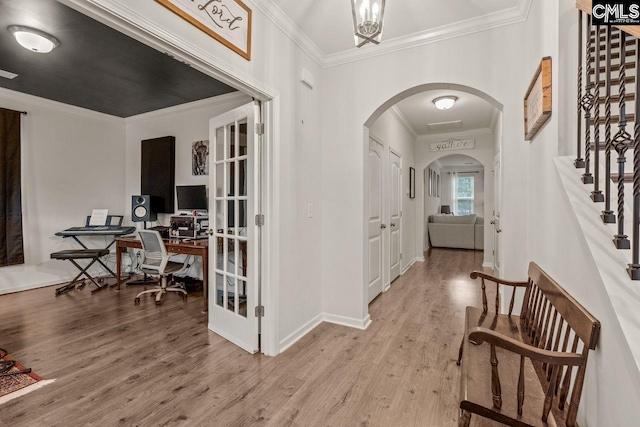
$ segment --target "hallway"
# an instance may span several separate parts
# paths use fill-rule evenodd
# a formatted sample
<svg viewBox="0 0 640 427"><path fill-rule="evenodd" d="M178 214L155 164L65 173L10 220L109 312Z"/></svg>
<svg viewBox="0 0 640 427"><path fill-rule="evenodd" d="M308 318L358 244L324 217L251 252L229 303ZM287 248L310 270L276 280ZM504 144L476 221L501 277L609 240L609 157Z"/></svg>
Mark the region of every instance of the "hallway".
<svg viewBox="0 0 640 427"><path fill-rule="evenodd" d="M159 308L152 304L133 305L134 287L117 294L111 290L91 295L87 289L54 298L52 287L0 296L0 347L6 348L17 359L46 379L56 378L57 382L2 406L0 424L15 426L139 425L144 426L176 425L193 426L413 426L452 427L457 425L459 370L455 363L463 330L464 307L481 303L480 286L469 278L470 270L481 269L482 252L434 249L426 257L425 263L417 263L370 305L371 326L364 332L324 322L282 355L275 358L248 354L209 331L200 313L201 299L193 294L185 304L178 298L170 298Z"/></svg>

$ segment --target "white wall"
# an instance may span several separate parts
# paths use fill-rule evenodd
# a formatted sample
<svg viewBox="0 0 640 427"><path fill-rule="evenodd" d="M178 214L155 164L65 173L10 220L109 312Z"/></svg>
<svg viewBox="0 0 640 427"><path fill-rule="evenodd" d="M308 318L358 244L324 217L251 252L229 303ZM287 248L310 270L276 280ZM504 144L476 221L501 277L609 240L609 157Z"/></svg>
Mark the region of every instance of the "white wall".
<svg viewBox="0 0 640 427"><path fill-rule="evenodd" d="M553 56L553 115L548 123L527 147L529 184L526 193L529 199L528 208L528 250L529 258L537 263L555 279L601 322L602 327L598 348L590 356L578 421L583 427L616 426L635 426L640 415L640 375L611 304L597 270L590 261L591 257L581 230L562 189L553 159L559 154L575 153L575 95L577 60L577 11L572 0L546 0L533 3L527 29L527 42L524 48L528 53L526 62L527 74L531 78L542 56ZM585 186L584 197L589 198L590 187ZM610 268L625 268L613 264ZM507 197L504 203L512 203Z"/></svg>
<svg viewBox="0 0 640 427"><path fill-rule="evenodd" d="M484 255L483 262L488 265L493 263L493 250L494 246L493 227L490 223L493 219L491 214L493 210L495 190L494 191L493 166L495 135L490 129L480 129L457 133L451 133L418 138L416 142L416 162L419 168L425 168L432 162L452 154L466 155L478 161L483 167L483 174L473 174L476 178L475 185L476 198L474 207L476 215L484 217ZM436 152L430 152L429 143L443 141L451 138L475 140L475 148L467 150ZM444 168L441 175L442 183L442 196L441 204L451 205L451 175L446 172L452 172L452 168ZM418 221L417 232L421 235L426 235L425 229L429 214L419 211L416 216L423 221ZM477 167L461 167L454 170L481 170ZM423 247L427 247L427 243L423 242Z"/></svg>
<svg viewBox="0 0 640 427"><path fill-rule="evenodd" d="M389 163L390 148L402 157L402 191L401 250L402 257L400 261L400 269L401 273L415 262L417 254L415 250L416 238L416 199L409 198L409 167L415 168L414 151L414 138L389 109L374 124L370 130L370 135L384 146L382 161L383 167L383 182L384 192L388 196L382 199L389 201L389 192L390 186L388 181L390 176ZM384 247L383 255L385 290L389 283L390 247L389 232L390 228L386 228L383 233ZM389 223L390 215L390 203L386 203L383 207L385 222ZM328 299L333 298L330 293L323 296Z"/></svg>
<svg viewBox="0 0 640 427"><path fill-rule="evenodd" d="M125 214L125 205L122 197L124 186L124 123L122 119L0 88L0 107L27 111L28 115L23 115L21 128L22 148L22 199L25 264L0 268L0 294L35 288L64 282L74 277L78 272L69 261L50 260L50 253L79 246L74 241L54 236L57 232L73 226L82 226L93 208L107 208L110 214ZM95 238L90 242L93 247L106 247L104 238Z"/></svg>

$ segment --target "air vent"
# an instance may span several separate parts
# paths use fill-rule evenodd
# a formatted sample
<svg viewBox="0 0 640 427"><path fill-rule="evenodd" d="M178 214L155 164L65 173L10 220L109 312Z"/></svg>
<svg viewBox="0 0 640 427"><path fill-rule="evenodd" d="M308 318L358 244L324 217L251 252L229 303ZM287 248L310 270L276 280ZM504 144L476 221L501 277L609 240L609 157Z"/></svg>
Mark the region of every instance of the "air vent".
<svg viewBox="0 0 640 427"><path fill-rule="evenodd" d="M0 69L0 77L6 78L9 79L13 79L18 76L17 74L13 73L3 70Z"/></svg>
<svg viewBox="0 0 640 427"><path fill-rule="evenodd" d="M431 131L445 131L458 130L462 128L462 123L461 119L456 121L433 123L427 124L428 129Z"/></svg>

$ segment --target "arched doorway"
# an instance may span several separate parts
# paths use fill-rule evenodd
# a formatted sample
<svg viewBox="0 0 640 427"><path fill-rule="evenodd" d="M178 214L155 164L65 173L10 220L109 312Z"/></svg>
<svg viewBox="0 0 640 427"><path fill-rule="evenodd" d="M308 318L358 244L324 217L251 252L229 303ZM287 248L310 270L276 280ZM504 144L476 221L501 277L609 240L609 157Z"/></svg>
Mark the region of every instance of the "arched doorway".
<svg viewBox="0 0 640 427"><path fill-rule="evenodd" d="M473 98L493 112L487 124L471 129L455 129L450 132L453 143L467 139L477 142L478 150L463 152L483 168L483 196L491 192L491 198L483 201L482 212L487 211L485 228L487 232L484 240L494 242L492 225L494 206L493 196L495 181L489 171L493 171L495 154L500 152L502 133L502 104L487 94L474 88L458 84L434 83L416 86L394 96L384 103L366 120L364 128L365 156L367 160L364 170L364 193L365 243L364 247L365 301L371 302L376 295L388 289L393 279L394 248L399 252L401 275L416 262L424 260L423 251L427 246L425 199L425 170L431 162L460 151L439 150L429 151L430 139L444 137L445 133L424 134L410 114L403 114L403 109L398 107L422 94L430 94L433 98L445 93L455 93L461 102ZM400 221L392 220L394 182L392 175L391 159L394 154L402 160L394 162L400 165ZM392 232L399 223L403 229L395 240ZM398 124L384 128L380 123L393 121L392 114ZM484 266L493 262L491 256L482 262ZM370 159L375 159L378 170L374 170ZM413 149L407 149L408 141L413 139ZM377 210L380 215L376 217L370 214ZM371 156L377 146L378 155ZM400 241L400 249L392 247ZM403 126L405 131L397 130ZM379 193L372 192L375 187ZM427 103L432 107L430 99Z"/></svg>
<svg viewBox="0 0 640 427"><path fill-rule="evenodd" d="M485 214L490 214L493 207L493 194L488 194L484 187L486 182L489 193L493 193L492 178L486 176L484 165L478 160L473 157L463 154L447 154L433 161L423 169L423 202L424 246L429 249L434 248L448 248L474 250L480 252L488 252L487 259L491 259L494 244L491 240L491 229L486 233L489 238L485 239ZM475 227L460 227L454 224L448 224L452 216L459 216L458 220L466 220L469 224L473 223Z"/></svg>

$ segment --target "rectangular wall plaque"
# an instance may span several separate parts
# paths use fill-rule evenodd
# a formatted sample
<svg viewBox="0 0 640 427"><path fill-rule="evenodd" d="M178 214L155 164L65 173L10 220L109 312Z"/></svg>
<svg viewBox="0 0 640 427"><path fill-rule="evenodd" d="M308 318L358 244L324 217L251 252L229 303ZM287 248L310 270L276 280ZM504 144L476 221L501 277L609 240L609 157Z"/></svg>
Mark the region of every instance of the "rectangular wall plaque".
<svg viewBox="0 0 640 427"><path fill-rule="evenodd" d="M220 42L247 60L251 60L251 43L252 11L240 0L154 0Z"/></svg>
<svg viewBox="0 0 640 427"><path fill-rule="evenodd" d="M460 140L454 139L449 139L441 142L434 142L430 143L430 151L433 152L449 151L458 150L475 149L475 139Z"/></svg>
<svg viewBox="0 0 640 427"><path fill-rule="evenodd" d="M535 73L524 99L524 112L525 140L529 141L532 140L542 127L549 119L552 113L552 66L551 57L544 57L541 62Z"/></svg>

